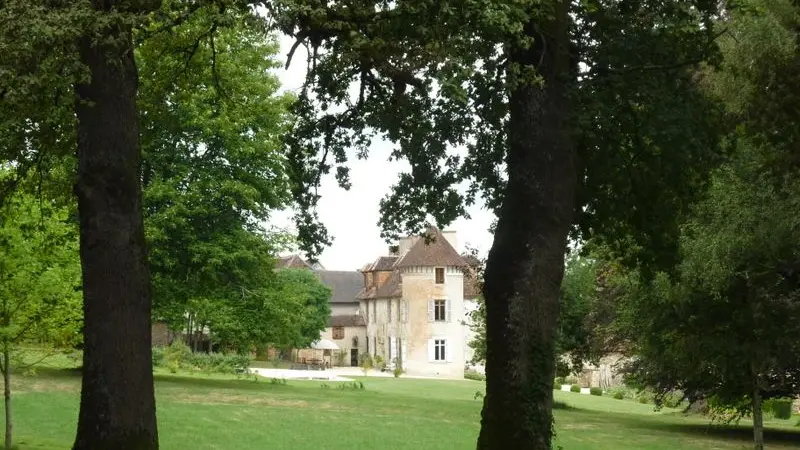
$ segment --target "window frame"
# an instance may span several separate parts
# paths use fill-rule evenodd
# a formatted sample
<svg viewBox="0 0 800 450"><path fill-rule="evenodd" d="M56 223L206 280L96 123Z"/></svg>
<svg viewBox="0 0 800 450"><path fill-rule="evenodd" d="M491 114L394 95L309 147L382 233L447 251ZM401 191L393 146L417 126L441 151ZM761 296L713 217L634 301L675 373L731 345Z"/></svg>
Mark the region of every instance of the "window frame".
<svg viewBox="0 0 800 450"><path fill-rule="evenodd" d="M444 267L435 267L434 270L434 281L436 285L444 285L445 283L446 276L446 272ZM439 275L441 274L441 280L439 276Z"/></svg>
<svg viewBox="0 0 800 450"><path fill-rule="evenodd" d="M433 311L434 309L433 320L435 322L447 322L447 303L448 303L446 299L433 299ZM439 307L441 307L441 316L439 316Z"/></svg>
<svg viewBox="0 0 800 450"><path fill-rule="evenodd" d="M438 363L439 362L447 362L447 339L434 339L434 357L433 361Z"/></svg>
<svg viewBox="0 0 800 450"><path fill-rule="evenodd" d="M336 326L332 327L332 339L335 340L341 340L345 338L345 333L344 326Z"/></svg>

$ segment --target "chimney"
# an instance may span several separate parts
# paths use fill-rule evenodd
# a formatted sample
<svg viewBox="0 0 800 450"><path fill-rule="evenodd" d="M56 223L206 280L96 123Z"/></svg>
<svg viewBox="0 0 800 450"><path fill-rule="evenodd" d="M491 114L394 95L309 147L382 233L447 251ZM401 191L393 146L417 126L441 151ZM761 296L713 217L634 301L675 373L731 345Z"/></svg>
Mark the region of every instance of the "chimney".
<svg viewBox="0 0 800 450"><path fill-rule="evenodd" d="M408 237L400 238L398 246L398 255L401 256L405 254L420 238L419 236L410 236Z"/></svg>
<svg viewBox="0 0 800 450"><path fill-rule="evenodd" d="M442 234L445 238L456 251L458 251L458 246L457 235L455 230L449 230L447 231L442 231Z"/></svg>

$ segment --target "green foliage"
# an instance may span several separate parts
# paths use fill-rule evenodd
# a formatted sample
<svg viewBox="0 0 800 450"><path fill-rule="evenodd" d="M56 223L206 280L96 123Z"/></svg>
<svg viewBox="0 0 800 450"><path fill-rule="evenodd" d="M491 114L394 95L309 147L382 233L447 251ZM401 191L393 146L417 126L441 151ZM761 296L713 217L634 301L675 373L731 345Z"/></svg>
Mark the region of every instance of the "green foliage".
<svg viewBox="0 0 800 450"><path fill-rule="evenodd" d="M80 284L81 279L76 226L70 219L70 210L53 205L51 201L22 192L18 192L8 199L0 212L0 318L0 340L4 352L12 352L25 342L34 342L57 348L71 348L81 342L82 313Z"/></svg>
<svg viewBox="0 0 800 450"><path fill-rule="evenodd" d="M577 384L573 384L570 388L570 392L576 393L580 393L581 391L581 386Z"/></svg>
<svg viewBox="0 0 800 450"><path fill-rule="evenodd" d="M653 398L651 395L646 394L642 394L637 397L637 401L642 404L648 404L652 402Z"/></svg>
<svg viewBox="0 0 800 450"><path fill-rule="evenodd" d="M625 396L624 392L620 391L613 391L612 396L612 398L619 400L621 400L625 398Z"/></svg>
<svg viewBox="0 0 800 450"><path fill-rule="evenodd" d="M567 384L564 377L556 377L554 381L554 386L559 387L562 385Z"/></svg>
<svg viewBox="0 0 800 450"><path fill-rule="evenodd" d="M590 394L594 396L601 396L603 395L603 391L602 388L596 387L591 387L590 390Z"/></svg>
<svg viewBox="0 0 800 450"><path fill-rule="evenodd" d="M658 404L665 406L669 408L677 408L680 406L684 399L683 393L679 392L671 392L657 399Z"/></svg>
<svg viewBox="0 0 800 450"><path fill-rule="evenodd" d="M470 370L466 370L464 373L464 378L466 379L478 381L485 381L486 377L482 374L476 371Z"/></svg>
<svg viewBox="0 0 800 450"><path fill-rule="evenodd" d="M573 376L569 376L564 378L564 384L568 384L572 385L577 383L577 378Z"/></svg>
<svg viewBox="0 0 800 450"><path fill-rule="evenodd" d="M373 359L371 355L367 353L359 354L359 366L362 370L366 376L367 372L374 367Z"/></svg>
<svg viewBox="0 0 800 450"><path fill-rule="evenodd" d="M381 371L386 367L386 363L381 355L375 355L373 359L373 367L378 370Z"/></svg>
<svg viewBox="0 0 800 450"><path fill-rule="evenodd" d="M170 372L175 373L180 369L189 370L197 370L208 373L235 374L245 373L249 370L251 359L248 355L240 354L206 353L193 353L184 342L176 342L169 346L161 348L157 347L153 349L153 367L166 367Z"/></svg>
<svg viewBox="0 0 800 450"><path fill-rule="evenodd" d="M763 408L764 412L770 414L773 418L786 420L791 419L793 403L793 399L789 398L775 398L764 401Z"/></svg>
<svg viewBox="0 0 800 450"><path fill-rule="evenodd" d="M399 378L404 372L404 371L401 366L395 366L393 370L393 374L395 378Z"/></svg>
<svg viewBox="0 0 800 450"><path fill-rule="evenodd" d="M283 289L283 283L274 281L273 255L284 246L285 236L263 228L271 210L285 207L290 200L285 161L279 141L289 122L288 107L291 96L278 94L279 83L275 75L277 43L254 24L251 12L241 8L220 8L212 3L200 6L175 23L169 18L183 7L181 2L169 0L137 34L142 37L136 49L138 71L149 75L141 78L138 102L143 157L142 170L144 213L154 291L154 315L168 322L173 330L209 328L214 342L246 352L252 344L292 344L291 329L305 327L299 310L306 306L288 301L286 314L281 318L273 289Z"/></svg>

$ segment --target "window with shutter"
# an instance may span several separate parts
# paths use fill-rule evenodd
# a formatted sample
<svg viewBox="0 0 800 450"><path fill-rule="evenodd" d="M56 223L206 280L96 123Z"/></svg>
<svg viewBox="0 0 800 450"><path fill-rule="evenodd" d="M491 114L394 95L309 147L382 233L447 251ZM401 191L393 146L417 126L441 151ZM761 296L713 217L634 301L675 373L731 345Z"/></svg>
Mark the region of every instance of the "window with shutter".
<svg viewBox="0 0 800 450"><path fill-rule="evenodd" d="M434 300L434 321L440 322L447 321L449 315L446 307L448 301L440 299L438 300Z"/></svg>
<svg viewBox="0 0 800 450"><path fill-rule="evenodd" d="M451 303L448 299L447 301L445 301L446 321L449 322L451 322Z"/></svg>
<svg viewBox="0 0 800 450"><path fill-rule="evenodd" d="M344 327L338 326L337 327L333 327L332 334L332 338L335 340L339 340L344 339Z"/></svg>
<svg viewBox="0 0 800 450"><path fill-rule="evenodd" d="M435 361L434 344L434 340L429 338L428 343L428 361L431 362Z"/></svg>
<svg viewBox="0 0 800 450"><path fill-rule="evenodd" d="M428 321L433 323L434 319L434 301L432 300L428 300Z"/></svg>
<svg viewBox="0 0 800 450"><path fill-rule="evenodd" d="M387 322L392 322L392 308L393 300L389 299L387 301Z"/></svg>

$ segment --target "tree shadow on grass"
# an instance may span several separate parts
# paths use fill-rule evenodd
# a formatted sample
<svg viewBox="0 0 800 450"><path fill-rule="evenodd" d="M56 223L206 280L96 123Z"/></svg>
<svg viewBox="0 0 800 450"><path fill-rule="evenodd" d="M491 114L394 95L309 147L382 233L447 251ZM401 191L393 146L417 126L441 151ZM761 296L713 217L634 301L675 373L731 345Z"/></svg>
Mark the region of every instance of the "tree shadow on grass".
<svg viewBox="0 0 800 450"><path fill-rule="evenodd" d="M752 442L753 436L752 428L745 425L699 424L664 423L647 421L643 421L640 426L645 428L697 436L710 437L731 440L738 440L744 443ZM766 428L764 432L764 438L767 443L796 443L800 446L800 428L797 430Z"/></svg>

